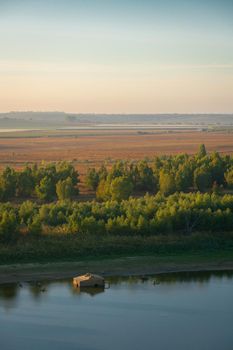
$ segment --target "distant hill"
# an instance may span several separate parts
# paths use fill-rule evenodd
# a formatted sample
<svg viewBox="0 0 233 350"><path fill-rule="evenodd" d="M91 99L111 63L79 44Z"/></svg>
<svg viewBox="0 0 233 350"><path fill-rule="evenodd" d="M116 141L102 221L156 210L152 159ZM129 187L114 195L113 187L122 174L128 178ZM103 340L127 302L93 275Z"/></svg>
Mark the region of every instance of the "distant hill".
<svg viewBox="0 0 233 350"><path fill-rule="evenodd" d="M233 114L71 114L67 115L73 118L75 122L86 123L134 123L147 124L145 123L154 124L184 124L207 125L233 125Z"/></svg>
<svg viewBox="0 0 233 350"><path fill-rule="evenodd" d="M67 120L67 115L62 112L33 112L30 111L26 112L18 112L0 113L0 128L38 128L57 127L61 126L65 124Z"/></svg>
<svg viewBox="0 0 233 350"><path fill-rule="evenodd" d="M38 112L29 111L25 112L18 112L0 113L0 128L57 128L82 125L88 125L86 126L95 125L100 126L103 124L133 124L144 125L148 124L152 125L186 125L209 126L233 126L233 114L76 114L61 112Z"/></svg>

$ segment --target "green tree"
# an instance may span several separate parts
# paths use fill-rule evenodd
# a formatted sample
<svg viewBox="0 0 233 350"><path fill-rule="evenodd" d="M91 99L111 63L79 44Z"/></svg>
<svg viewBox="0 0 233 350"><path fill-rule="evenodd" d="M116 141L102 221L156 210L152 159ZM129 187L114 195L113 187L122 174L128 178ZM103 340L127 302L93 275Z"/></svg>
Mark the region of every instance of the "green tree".
<svg viewBox="0 0 233 350"><path fill-rule="evenodd" d="M35 185L33 176L32 171L32 169L28 167L26 167L23 171L18 173L17 176L16 193L18 197L28 197L32 196L34 189Z"/></svg>
<svg viewBox="0 0 233 350"><path fill-rule="evenodd" d="M111 199L119 201L124 199L128 199L131 194L132 194L133 190L133 185L132 183L128 178L124 177L117 177L111 182L110 189Z"/></svg>
<svg viewBox="0 0 233 350"><path fill-rule="evenodd" d="M14 197L16 193L16 189L17 175L13 168L9 168L11 167L6 167L0 177L0 200L7 200L10 198Z"/></svg>
<svg viewBox="0 0 233 350"><path fill-rule="evenodd" d="M97 188L99 184L100 180L100 176L98 172L97 172L95 168L90 168L92 169L88 169L85 180L85 183L88 188L94 191L96 191Z"/></svg>
<svg viewBox="0 0 233 350"><path fill-rule="evenodd" d="M63 180L67 180L65 179L70 178L74 187L78 184L79 180L79 175L77 171L74 167L70 162L63 161L56 164L56 173L55 178L56 176L56 181Z"/></svg>
<svg viewBox="0 0 233 350"><path fill-rule="evenodd" d="M111 169L108 173L108 175L107 177L109 181L111 181L116 178L124 176L126 171L127 165L127 163L123 161L118 161L114 163Z"/></svg>
<svg viewBox="0 0 233 350"><path fill-rule="evenodd" d="M151 191L155 191L157 190L157 186L156 179L151 168L148 165L146 161L142 161L138 163L136 168L137 172L137 176L135 185L137 190Z"/></svg>
<svg viewBox="0 0 233 350"><path fill-rule="evenodd" d="M68 217L68 224L67 226L68 232L73 233L77 233L79 232L80 226L76 215L74 214L76 213L71 213L73 214Z"/></svg>
<svg viewBox="0 0 233 350"><path fill-rule="evenodd" d="M175 192L176 190L175 177L173 174L169 173L167 173L162 170L159 175L159 184L160 192L166 196L171 194Z"/></svg>
<svg viewBox="0 0 233 350"><path fill-rule="evenodd" d="M198 153L198 157L201 158L205 157L207 154L206 149L204 144L201 144L199 147Z"/></svg>
<svg viewBox="0 0 233 350"><path fill-rule="evenodd" d="M209 169L203 168L197 168L194 173L194 183L196 187L199 191L204 192L211 188L212 184L212 178Z"/></svg>
<svg viewBox="0 0 233 350"><path fill-rule="evenodd" d="M48 176L46 176L40 181L39 185L36 186L35 191L38 198L44 200L53 200L56 194L55 189L55 184L53 180Z"/></svg>
<svg viewBox="0 0 233 350"><path fill-rule="evenodd" d="M39 215L37 215L33 217L32 221L28 224L28 228L29 234L33 235L34 236L39 236L42 232L42 225Z"/></svg>
<svg viewBox="0 0 233 350"><path fill-rule="evenodd" d="M32 219L34 215L37 211L37 207L36 204L30 201L25 201L20 205L18 213L19 214L20 222L26 224L28 224Z"/></svg>
<svg viewBox="0 0 233 350"><path fill-rule="evenodd" d="M192 186L192 182L193 178L191 170L188 166L184 166L182 165L176 173L175 175L175 179L176 189L179 191L186 191Z"/></svg>
<svg viewBox="0 0 233 350"><path fill-rule="evenodd" d="M57 184L56 185L56 193L59 200L62 200L71 199L72 197L75 193L75 189L73 185L72 180L69 176L67 179L63 180L59 180Z"/></svg>
<svg viewBox="0 0 233 350"><path fill-rule="evenodd" d="M108 173L107 169L105 165L102 165L99 170L98 172L100 181L102 180L106 180Z"/></svg>
<svg viewBox="0 0 233 350"><path fill-rule="evenodd" d="M226 172L225 172L224 176L228 187L231 188L233 188L233 168L230 169Z"/></svg>
<svg viewBox="0 0 233 350"><path fill-rule="evenodd" d="M5 212L1 213L0 226L0 238L3 243L15 243L17 239L18 228L18 224L16 216L13 210L9 210L11 211L3 211Z"/></svg>
<svg viewBox="0 0 233 350"><path fill-rule="evenodd" d="M104 180L101 180L97 188L96 195L97 199L103 200L107 200L111 198L111 194L110 189L111 184L110 181L106 180L102 179Z"/></svg>
<svg viewBox="0 0 233 350"><path fill-rule="evenodd" d="M211 153L209 166L210 170L212 179L212 183L216 182L218 186L219 185L223 185L225 184L224 173L226 170L225 162L223 160L217 152Z"/></svg>

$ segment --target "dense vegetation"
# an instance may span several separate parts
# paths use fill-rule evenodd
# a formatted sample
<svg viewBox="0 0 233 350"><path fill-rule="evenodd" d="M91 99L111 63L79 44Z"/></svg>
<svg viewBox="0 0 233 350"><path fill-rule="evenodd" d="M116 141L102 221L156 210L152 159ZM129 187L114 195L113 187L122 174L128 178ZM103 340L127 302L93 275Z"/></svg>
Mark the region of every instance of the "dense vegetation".
<svg viewBox="0 0 233 350"><path fill-rule="evenodd" d="M146 195L140 198L131 198L123 201L89 202L83 203L67 201L59 201L54 203L39 205L27 200L18 206L14 206L9 203L1 204L0 209L0 237L3 242L14 242L22 235L56 234L72 234L113 235L159 235L184 234L189 235L194 231L202 231L211 232L228 231L232 230L233 216L233 195L227 194L222 196L215 193L209 194L203 194L199 193L176 193L167 197L159 193L154 196Z"/></svg>
<svg viewBox="0 0 233 350"><path fill-rule="evenodd" d="M138 193L147 192L154 194L159 192L165 195L169 195L176 192L187 192L195 190L202 192L206 192L211 190L218 191L224 188L233 189L233 159L230 155L221 156L216 152L209 155L206 153L205 146L201 145L198 153L193 156L182 154L175 156L167 156L155 157L152 162L144 161L133 162L121 161L117 161L110 168L103 165L98 169L93 168L89 169L85 178L86 187L96 192L97 199L105 201L110 199L120 201ZM65 162L55 163L27 166L20 171L16 171L12 168L6 167L0 176L0 201L6 201L12 200L15 198L27 199L36 198L45 202L75 198L78 194L79 175L71 163Z"/></svg>
<svg viewBox="0 0 233 350"><path fill-rule="evenodd" d="M181 155L171 157L157 157L152 164L145 161L133 163L118 161L109 169L103 165L100 169L90 169L85 180L87 185L95 191L98 201L80 202L73 200L78 193L78 173L70 163L44 164L37 166L26 166L23 170L18 172L8 167L1 173L0 180L0 247L1 261L38 258L69 258L83 254L87 248L87 255L99 253L151 252L168 251L185 249L189 250L195 247L224 247L233 248L232 230L233 226L233 195L225 192L224 188L231 189L233 185L233 159L229 156L220 156L217 152L207 156L204 145L195 156ZM132 196L140 191L149 192L139 197ZM23 202L17 204L14 198L26 198ZM32 200L36 196L40 201Z"/></svg>
<svg viewBox="0 0 233 350"><path fill-rule="evenodd" d="M5 168L0 177L0 200L4 201L18 197L19 198L29 198L35 196L39 199L49 201L56 199L71 199L74 195L78 193L77 183L79 182L78 173L70 163L66 162L61 162L56 164L51 163L47 164L42 163L39 167L36 163L32 166L27 166L21 171L16 172L13 168L7 167Z"/></svg>
<svg viewBox="0 0 233 350"><path fill-rule="evenodd" d="M233 158L227 155L222 157L216 152L209 155L206 152L205 146L201 145L198 153L193 156L182 154L175 156L169 156L155 157L153 162L142 161L134 163L119 161L114 164L109 171L104 165L98 170L93 168L88 171L86 178L86 185L91 189L96 191L97 198L102 200L113 199L119 200L128 198L132 194L142 191L146 192L155 193L159 191L165 195L169 195L178 191L188 192L194 189L203 192L211 190L217 191L224 187L233 188Z"/></svg>

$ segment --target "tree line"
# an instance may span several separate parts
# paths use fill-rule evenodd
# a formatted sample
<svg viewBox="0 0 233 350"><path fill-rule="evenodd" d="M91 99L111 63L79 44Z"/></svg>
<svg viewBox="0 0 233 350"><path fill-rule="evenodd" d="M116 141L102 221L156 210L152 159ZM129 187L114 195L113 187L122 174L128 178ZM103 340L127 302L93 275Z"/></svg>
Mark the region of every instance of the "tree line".
<svg viewBox="0 0 233 350"><path fill-rule="evenodd" d="M137 198L130 197L129 199L120 201L116 200L110 200L103 202L91 201L93 202L60 201L53 203L39 205L31 201L25 201L21 205L17 206L7 203L0 203L0 242L5 243L14 243L21 237L37 237L41 235L51 234L56 235L80 235L84 237L88 235L103 236L103 235L124 236L132 236L139 235L148 236L182 234L189 235L194 231L214 233L215 232L232 231L233 223L233 195L230 194L220 195L216 193L177 193L168 196L158 193L154 195L147 194L143 197Z"/></svg>
<svg viewBox="0 0 233 350"><path fill-rule="evenodd" d="M201 145L197 154L193 155L181 154L174 156L164 156L156 157L152 162L144 161L135 162L119 161L114 163L110 170L104 165L99 169L92 168L88 170L85 181L88 188L96 192L97 199L103 200L107 200L111 199L118 200L126 199L133 194L142 191L152 193L160 192L165 195L169 195L176 192L187 192L195 190L202 192L213 190L217 191L225 187L229 189L233 189L233 160L232 156L226 155L221 155L216 152L208 155L204 145Z"/></svg>
<svg viewBox="0 0 233 350"><path fill-rule="evenodd" d="M27 198L36 197L41 200L50 201L57 199L62 200L71 198L78 194L78 189L77 185L79 181L79 175L71 163L67 162L60 162L56 164L52 163L47 164L43 163L40 165L35 164L31 166L28 165L20 171L16 171L10 167L6 167L0 175L0 201L10 200L14 198Z"/></svg>
<svg viewBox="0 0 233 350"><path fill-rule="evenodd" d="M188 192L196 190L202 192L213 191L217 192L223 188L233 189L233 157L228 155L221 155L215 152L208 155L204 145L201 145L198 153L194 155L180 154L173 156L165 156L155 157L153 161L146 161L146 160L134 162L122 161L117 161L110 167L103 165L98 169L92 168L88 170L84 180L87 187L95 192L97 200L105 201L110 199L119 201L127 199L131 196L148 192L152 194L159 192L166 196L170 195L176 192ZM10 167L6 167L0 175L0 201L8 201L17 198L27 199L36 198L45 202L50 202L56 200L74 199L79 193L78 185L79 181L79 176L78 172L71 163L65 161L56 163L46 163L30 165L25 166L22 170L17 171Z"/></svg>

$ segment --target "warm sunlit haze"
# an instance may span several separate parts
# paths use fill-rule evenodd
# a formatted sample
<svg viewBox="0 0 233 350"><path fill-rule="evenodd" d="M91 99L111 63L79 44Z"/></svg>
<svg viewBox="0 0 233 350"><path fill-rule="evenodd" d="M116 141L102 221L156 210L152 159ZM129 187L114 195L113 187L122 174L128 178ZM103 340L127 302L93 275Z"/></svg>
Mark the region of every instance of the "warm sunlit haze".
<svg viewBox="0 0 233 350"><path fill-rule="evenodd" d="M38 1L30 0L0 0L0 112L15 110L57 110L69 112L120 113L233 113L233 2L228 0L197 1L167 0L120 0L116 1L110 0L45 0Z"/></svg>

